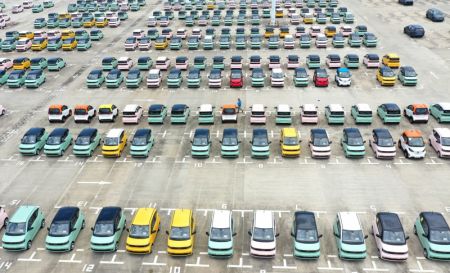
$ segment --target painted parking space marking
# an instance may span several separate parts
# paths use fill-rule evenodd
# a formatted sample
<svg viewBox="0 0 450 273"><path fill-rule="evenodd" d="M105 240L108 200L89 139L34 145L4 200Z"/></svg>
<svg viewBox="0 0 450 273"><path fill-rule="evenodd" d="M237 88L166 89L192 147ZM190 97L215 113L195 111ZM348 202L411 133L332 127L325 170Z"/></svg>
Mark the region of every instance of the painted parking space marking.
<svg viewBox="0 0 450 273"><path fill-rule="evenodd" d="M409 269L410 272L419 273L430 273L435 272L435 270L429 269L424 269L422 264L420 260L424 260L426 258L422 257L417 257L416 263L418 267L418 269Z"/></svg>
<svg viewBox="0 0 450 273"><path fill-rule="evenodd" d="M142 262L142 265L151 266L165 266L168 264L159 262L158 261L159 256L158 255L154 255L156 256L154 257L152 262Z"/></svg>
<svg viewBox="0 0 450 273"><path fill-rule="evenodd" d="M289 269L296 270L297 268L297 266L288 266L287 263L286 259L283 259L283 264L282 266L278 266L274 265L271 267L274 269Z"/></svg>
<svg viewBox="0 0 450 273"><path fill-rule="evenodd" d="M29 258L18 258L17 261L28 262L41 262L41 259L37 259L33 258L35 257L37 253L38 252L34 251Z"/></svg>
<svg viewBox="0 0 450 273"><path fill-rule="evenodd" d="M375 261L371 261L372 265L372 268L363 268L364 271L371 272L388 272L389 270L390 269L382 268L378 268Z"/></svg>
<svg viewBox="0 0 450 273"><path fill-rule="evenodd" d="M253 268L253 266L251 265L244 265L243 263L243 259L241 256L239 259L239 264L235 265L236 264L230 264L226 266L229 268Z"/></svg>
<svg viewBox="0 0 450 273"><path fill-rule="evenodd" d="M72 254L71 258L68 260L61 259L57 261L60 263L80 263L83 261L79 260L75 260L75 258L76 254Z"/></svg>
<svg viewBox="0 0 450 273"><path fill-rule="evenodd" d="M108 264L121 265L125 263L122 261L116 261L117 255L118 254L114 254L111 260L107 261L102 260L101 262L100 260L100 264Z"/></svg>
<svg viewBox="0 0 450 273"><path fill-rule="evenodd" d="M208 264L201 264L200 261L201 257L197 257L196 262L195 264L190 264L186 263L185 266L188 267L210 267L210 265Z"/></svg>

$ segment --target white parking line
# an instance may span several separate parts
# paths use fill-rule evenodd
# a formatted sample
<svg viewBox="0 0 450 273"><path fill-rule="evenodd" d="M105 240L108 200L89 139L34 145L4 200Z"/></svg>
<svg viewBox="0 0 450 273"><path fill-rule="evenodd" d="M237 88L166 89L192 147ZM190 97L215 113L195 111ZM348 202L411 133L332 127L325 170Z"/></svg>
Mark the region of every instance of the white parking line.
<svg viewBox="0 0 450 273"><path fill-rule="evenodd" d="M227 265L228 268L251 268L254 266L250 265L244 265L243 262L243 258L241 258L243 257L239 258L239 264L237 265Z"/></svg>
<svg viewBox="0 0 450 273"><path fill-rule="evenodd" d="M75 260L75 258L76 254L72 254L71 259L67 260L61 260L63 259L58 260L58 262L63 263L80 263L83 261L79 260Z"/></svg>
<svg viewBox="0 0 450 273"><path fill-rule="evenodd" d="M117 254L114 254L111 260L109 261L100 261L100 264L111 264L120 265L124 264L124 262L118 261L116 261Z"/></svg>
<svg viewBox="0 0 450 273"><path fill-rule="evenodd" d="M76 183L79 184L92 184L103 185L112 184L111 182L101 181L96 181L98 182L92 181L80 181Z"/></svg>
<svg viewBox="0 0 450 273"><path fill-rule="evenodd" d="M439 79L439 77L432 71L430 71L430 73L435 79Z"/></svg>
<svg viewBox="0 0 450 273"><path fill-rule="evenodd" d="M428 272L435 272L435 270L427 270L423 269L423 267L420 261L419 262L419 258L418 256L416 263L417 261L418 268L420 269L411 269L408 271L413 272L423 273Z"/></svg>
<svg viewBox="0 0 450 273"><path fill-rule="evenodd" d="M318 270L323 270L338 271L343 271L343 268L337 267L333 267L331 266L331 262L329 259L327 262L328 267L317 267Z"/></svg>
<svg viewBox="0 0 450 273"><path fill-rule="evenodd" d="M143 262L142 265L158 266L166 266L166 263L159 263L157 262L158 258L158 254L157 256L156 254L153 260L154 261L150 263L148 262Z"/></svg>
<svg viewBox="0 0 450 273"><path fill-rule="evenodd" d="M375 272L386 272L390 270L383 268L377 268L375 261L371 261L373 267L371 268L363 268L364 271Z"/></svg>
<svg viewBox="0 0 450 273"><path fill-rule="evenodd" d="M29 258L21 258L17 259L18 261L31 262L39 262L42 260L40 259L34 259L35 255L36 255L36 251L34 251Z"/></svg>
<svg viewBox="0 0 450 273"><path fill-rule="evenodd" d="M283 259L283 266L272 266L273 269L292 269L296 270L297 268L297 266L288 266L286 260L287 259Z"/></svg>
<svg viewBox="0 0 450 273"><path fill-rule="evenodd" d="M201 264L200 261L200 257L197 257L196 263L194 264L187 264L187 263L185 264L187 268L188 267L210 267L210 265L208 264Z"/></svg>

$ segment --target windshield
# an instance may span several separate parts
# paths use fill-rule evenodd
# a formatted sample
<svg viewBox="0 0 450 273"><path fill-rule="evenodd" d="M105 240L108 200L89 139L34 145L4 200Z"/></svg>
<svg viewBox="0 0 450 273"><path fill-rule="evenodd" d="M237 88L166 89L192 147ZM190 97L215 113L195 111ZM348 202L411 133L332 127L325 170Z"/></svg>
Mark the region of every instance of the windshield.
<svg viewBox="0 0 450 273"><path fill-rule="evenodd" d="M119 142L118 139L119 138L113 137L106 137L104 140L104 145L109 146L117 146Z"/></svg>
<svg viewBox="0 0 450 273"><path fill-rule="evenodd" d="M134 137L132 143L132 145L137 146L145 146L147 143L147 138L145 137Z"/></svg>
<svg viewBox="0 0 450 273"><path fill-rule="evenodd" d="M55 222L57 223L52 223L49 230L49 235L59 237L66 236L68 235L70 230L69 227L69 223L67 222Z"/></svg>
<svg viewBox="0 0 450 273"><path fill-rule="evenodd" d="M351 75L350 72L339 72L339 76L342 78L350 78Z"/></svg>
<svg viewBox="0 0 450 273"><path fill-rule="evenodd" d="M149 226L147 225L131 225L129 230L129 237L134 238L148 238L149 236Z"/></svg>
<svg viewBox="0 0 450 273"><path fill-rule="evenodd" d="M384 231L383 232L383 242L388 243L386 244L400 245L404 245L406 242L405 236L403 231L392 231L386 230Z"/></svg>
<svg viewBox="0 0 450 273"><path fill-rule="evenodd" d="M140 73L138 72L130 72L132 73L128 73L127 78L130 79L138 79L140 77Z"/></svg>
<svg viewBox="0 0 450 273"><path fill-rule="evenodd" d="M324 137L315 137L313 141L313 145L319 147L325 147L329 146L329 142L328 137L322 136Z"/></svg>
<svg viewBox="0 0 450 273"><path fill-rule="evenodd" d="M199 77L199 75L197 71L193 71L189 72L189 73L187 78L192 79L198 79Z"/></svg>
<svg viewBox="0 0 450 273"><path fill-rule="evenodd" d="M284 76L285 75L281 72L273 72L272 75L273 78L283 78Z"/></svg>
<svg viewBox="0 0 450 273"><path fill-rule="evenodd" d="M115 72L111 73L109 73L108 72L107 79L115 79L119 78L120 73L116 73Z"/></svg>
<svg viewBox="0 0 450 273"><path fill-rule="evenodd" d="M99 222L95 224L95 225L93 233L94 236L105 237L112 236L114 233L114 227L113 223L109 222Z"/></svg>
<svg viewBox="0 0 450 273"><path fill-rule="evenodd" d="M422 147L424 146L424 142L422 138L420 137L415 137L413 138L409 138L407 139L408 143L409 146L414 147Z"/></svg>
<svg viewBox="0 0 450 273"><path fill-rule="evenodd" d="M450 230L444 229L446 230L442 230L436 229L434 230L430 230L430 233L429 237L431 242L438 244L444 244L446 245L450 244Z"/></svg>
<svg viewBox="0 0 450 273"><path fill-rule="evenodd" d="M170 239L173 240L188 240L190 237L190 228L188 227L172 227L170 234Z"/></svg>
<svg viewBox="0 0 450 273"><path fill-rule="evenodd" d="M90 137L88 136L81 136L83 137L78 137L75 142L76 145L89 145L90 143Z"/></svg>
<svg viewBox="0 0 450 273"><path fill-rule="evenodd" d="M179 71L170 73L169 72L168 79L178 79L180 75L178 72Z"/></svg>
<svg viewBox="0 0 450 273"><path fill-rule="evenodd" d="M25 234L26 224L25 222L18 223L10 222L6 226L6 235L13 236L21 235Z"/></svg>
<svg viewBox="0 0 450 273"><path fill-rule="evenodd" d="M450 137L442 137L441 140L441 144L444 146L450 146Z"/></svg>
<svg viewBox="0 0 450 273"><path fill-rule="evenodd" d="M96 73L90 73L87 78L90 80L95 80L99 78L100 76L100 74Z"/></svg>
<svg viewBox="0 0 450 273"><path fill-rule="evenodd" d="M342 233L342 239L343 243L350 244L363 244L364 242L364 238L363 234L361 230L343 230Z"/></svg>
<svg viewBox="0 0 450 273"><path fill-rule="evenodd" d="M24 75L20 73L12 73L7 77L10 79L18 79Z"/></svg>
<svg viewBox="0 0 450 273"><path fill-rule="evenodd" d="M320 78L328 78L328 76L326 72L324 72L318 71L317 73L317 77Z"/></svg>
<svg viewBox="0 0 450 273"><path fill-rule="evenodd" d="M219 73L210 73L209 78L212 79L221 79L221 74Z"/></svg>
<svg viewBox="0 0 450 273"><path fill-rule="evenodd" d="M272 228L257 228L255 227L253 231L253 240L260 242L270 242L274 241L274 233Z"/></svg>
<svg viewBox="0 0 450 273"><path fill-rule="evenodd" d="M360 137L349 137L348 140L347 144L351 146L359 146L363 145L363 139Z"/></svg>
<svg viewBox="0 0 450 273"><path fill-rule="evenodd" d="M210 239L211 241L222 242L226 242L231 240L231 235L230 228L212 228L210 234Z"/></svg>
<svg viewBox="0 0 450 273"><path fill-rule="evenodd" d="M298 145L298 141L296 137L284 137L283 144L286 145L292 146L294 145Z"/></svg>
<svg viewBox="0 0 450 273"><path fill-rule="evenodd" d="M231 76L229 76L233 79L240 79L242 74L239 72L231 72Z"/></svg>
<svg viewBox="0 0 450 273"><path fill-rule="evenodd" d="M306 243L311 243L316 242L318 241L318 237L317 232L315 229L298 229L296 235L296 241Z"/></svg>
<svg viewBox="0 0 450 273"><path fill-rule="evenodd" d="M28 79L26 80L33 80L37 79L39 75L34 73L29 73L26 78Z"/></svg>
<svg viewBox="0 0 450 273"><path fill-rule="evenodd" d="M195 137L193 140L193 145L196 146L204 146L208 145L208 141L207 137Z"/></svg>
<svg viewBox="0 0 450 273"><path fill-rule="evenodd" d="M26 135L22 138L21 143L24 144L32 144L36 143L37 139L35 135Z"/></svg>
<svg viewBox="0 0 450 273"><path fill-rule="evenodd" d="M417 76L416 72L413 70L405 70L405 76L412 77L413 77Z"/></svg>
<svg viewBox="0 0 450 273"><path fill-rule="evenodd" d="M156 74L151 73L148 75L148 79L159 79L159 74L154 73Z"/></svg>
<svg viewBox="0 0 450 273"><path fill-rule="evenodd" d="M252 77L257 78L262 78L264 76L262 71L254 70L252 72Z"/></svg>
<svg viewBox="0 0 450 273"><path fill-rule="evenodd" d="M391 138L379 138L378 141L378 146L385 147L390 147L394 146L393 139Z"/></svg>
<svg viewBox="0 0 450 273"><path fill-rule="evenodd" d="M267 137L263 137L259 136L261 137L255 137L253 140L253 141L252 145L255 146L266 146L268 145L268 141Z"/></svg>
<svg viewBox="0 0 450 273"><path fill-rule="evenodd" d="M48 137L48 138L46 142L46 144L53 145L57 145L61 143L61 137L59 136L52 136Z"/></svg>
<svg viewBox="0 0 450 273"><path fill-rule="evenodd" d="M222 145L227 146L234 146L238 144L238 141L236 137L224 137L222 140Z"/></svg>

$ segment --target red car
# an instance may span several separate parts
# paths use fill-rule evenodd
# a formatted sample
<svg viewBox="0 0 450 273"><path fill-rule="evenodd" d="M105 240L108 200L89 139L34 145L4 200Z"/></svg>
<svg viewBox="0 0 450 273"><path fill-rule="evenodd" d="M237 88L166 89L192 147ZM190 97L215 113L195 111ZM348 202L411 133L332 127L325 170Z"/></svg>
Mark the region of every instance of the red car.
<svg viewBox="0 0 450 273"><path fill-rule="evenodd" d="M316 87L328 87L329 81L327 71L324 69L316 69L314 73L313 80L314 83Z"/></svg>
<svg viewBox="0 0 450 273"><path fill-rule="evenodd" d="M239 87L239 88L243 87L243 82L244 82L242 70L240 69L231 69L230 80L230 87Z"/></svg>

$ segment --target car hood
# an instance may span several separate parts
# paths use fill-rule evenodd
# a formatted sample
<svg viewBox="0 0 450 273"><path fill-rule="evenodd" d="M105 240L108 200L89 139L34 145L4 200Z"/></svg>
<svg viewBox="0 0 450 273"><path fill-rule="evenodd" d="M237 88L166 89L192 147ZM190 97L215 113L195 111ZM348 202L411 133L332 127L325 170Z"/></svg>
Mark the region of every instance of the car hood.
<svg viewBox="0 0 450 273"><path fill-rule="evenodd" d="M92 235L90 242L93 244L112 244L114 241L114 236L102 237L100 237Z"/></svg>
<svg viewBox="0 0 450 273"><path fill-rule="evenodd" d="M19 148L26 149L30 149L35 148L38 143L33 143L35 144L21 144L20 143Z"/></svg>
<svg viewBox="0 0 450 273"><path fill-rule="evenodd" d="M255 151L268 151L269 149L269 145L265 146L256 146L252 145L252 150Z"/></svg>
<svg viewBox="0 0 450 273"><path fill-rule="evenodd" d="M21 242L25 240L25 235L14 236L10 236L5 234L6 235L3 235L2 241L5 243L17 243Z"/></svg>
<svg viewBox="0 0 450 273"><path fill-rule="evenodd" d="M330 146L317 146L311 145L313 150L316 151L321 151L325 152L326 151L330 151Z"/></svg>
<svg viewBox="0 0 450 273"><path fill-rule="evenodd" d="M118 144L117 146L104 146L106 145L102 146L102 150L107 151L114 151L118 149L119 148Z"/></svg>
<svg viewBox="0 0 450 273"><path fill-rule="evenodd" d="M392 245L383 243L382 247L384 251L398 253L404 253L408 252L408 246L406 244L402 245Z"/></svg>
<svg viewBox="0 0 450 273"><path fill-rule="evenodd" d="M61 244L68 243L69 239L69 236L56 237L54 236L47 235L46 238L45 242L47 243L56 244Z"/></svg>
<svg viewBox="0 0 450 273"><path fill-rule="evenodd" d="M209 145L202 146L198 146L192 145L192 150L195 151L207 151L209 149Z"/></svg>
<svg viewBox="0 0 450 273"><path fill-rule="evenodd" d="M91 144L87 144L89 145L74 145L73 148L75 150L88 150L90 148Z"/></svg>
<svg viewBox="0 0 450 273"><path fill-rule="evenodd" d="M341 246L342 250L352 252L364 252L366 251L366 247L365 243L361 244L356 244L358 245L351 244L341 243Z"/></svg>
<svg viewBox="0 0 450 273"><path fill-rule="evenodd" d="M208 242L208 246L209 248L220 249L228 249L233 247L233 242L232 240L225 242L220 242L209 240Z"/></svg>
<svg viewBox="0 0 450 273"><path fill-rule="evenodd" d="M432 251L441 252L445 252L450 253L450 245L443 245L432 243L429 241L428 240L430 248Z"/></svg>
<svg viewBox="0 0 450 273"><path fill-rule="evenodd" d="M131 150L136 151L144 151L148 149L148 145L150 144L145 144L147 145L140 146L132 145L130 148Z"/></svg>
<svg viewBox="0 0 450 273"><path fill-rule="evenodd" d="M295 248L299 250L306 251L316 251L320 250L320 242L314 243L304 243L298 242L294 240Z"/></svg>

